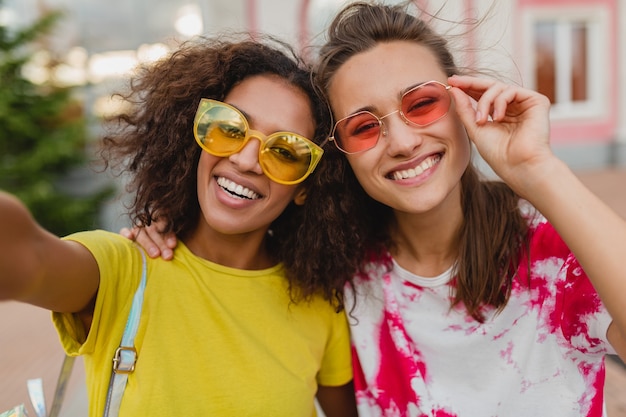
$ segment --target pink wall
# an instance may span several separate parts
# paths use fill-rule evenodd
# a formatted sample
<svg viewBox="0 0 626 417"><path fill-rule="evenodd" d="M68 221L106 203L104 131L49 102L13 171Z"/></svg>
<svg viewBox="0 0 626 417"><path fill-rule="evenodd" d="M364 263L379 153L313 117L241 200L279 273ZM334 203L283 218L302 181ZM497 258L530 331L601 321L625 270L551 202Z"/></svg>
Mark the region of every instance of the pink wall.
<svg viewBox="0 0 626 417"><path fill-rule="evenodd" d="M246 0L245 6L246 20L247 30L251 33L257 33L259 28L258 21L257 4L256 0Z"/></svg>
<svg viewBox="0 0 626 417"><path fill-rule="evenodd" d="M619 79L616 72L617 64L617 35L618 0L517 0L517 6L521 12L526 7L542 7L565 6L569 7L578 5L585 6L596 6L604 5L608 10L612 20L610 21L608 51L609 67L606 74L611 87L608 92L609 96L608 114L596 120L558 120L552 122L552 142L562 144L588 142L603 143L615 140L618 126L617 121L617 104L619 89L616 84L624 81ZM517 40L518 48L521 44L521 19L513 23L518 30ZM518 12L517 17L522 15Z"/></svg>

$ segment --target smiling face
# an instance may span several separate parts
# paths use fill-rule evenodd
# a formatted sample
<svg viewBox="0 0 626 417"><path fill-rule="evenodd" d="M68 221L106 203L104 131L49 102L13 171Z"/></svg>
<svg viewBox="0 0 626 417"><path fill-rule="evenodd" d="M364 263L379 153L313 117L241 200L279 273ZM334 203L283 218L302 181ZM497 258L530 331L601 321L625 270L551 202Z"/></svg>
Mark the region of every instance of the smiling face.
<svg viewBox="0 0 626 417"><path fill-rule="evenodd" d="M228 157L217 157L203 151L200 157L197 174L198 198L202 213L199 230L208 229L215 233L226 235L251 235L264 236L271 223L280 215L291 201L295 200L300 204L304 199L304 191L302 185L282 185L271 180L264 174L259 164L259 154L260 140L254 139L249 141L241 151ZM305 93L275 75L256 75L248 78L238 84L227 94L224 101L240 110L247 118L251 129L259 131L266 135L279 131L290 131L308 138L313 138L315 128L310 103Z"/></svg>
<svg viewBox="0 0 626 417"><path fill-rule="evenodd" d="M391 207L397 212L422 213L444 207L457 208L460 204L460 179L470 161L470 143L452 102L447 114L431 124L421 127L406 124L398 112L385 117L378 142L372 149L358 153L346 155L361 185L372 198ZM339 120L356 112L367 110L379 117L389 114L400 108L400 101L403 94L415 86L433 80L446 84L447 77L430 50L416 43L407 41L393 41L379 44L369 50L352 56L335 72L329 87L329 96L335 119Z"/></svg>

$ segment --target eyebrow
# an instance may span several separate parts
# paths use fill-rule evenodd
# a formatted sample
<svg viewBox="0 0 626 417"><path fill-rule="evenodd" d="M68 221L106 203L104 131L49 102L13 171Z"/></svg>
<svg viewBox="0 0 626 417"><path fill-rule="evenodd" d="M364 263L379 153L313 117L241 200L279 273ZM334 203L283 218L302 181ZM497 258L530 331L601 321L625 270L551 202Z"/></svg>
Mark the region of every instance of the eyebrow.
<svg viewBox="0 0 626 417"><path fill-rule="evenodd" d="M400 93L399 99L400 98L410 90L411 90L417 87L430 82L434 80L432 78L431 80L423 81L418 82L407 87L403 90Z"/></svg>
<svg viewBox="0 0 626 417"><path fill-rule="evenodd" d="M433 80L428 80L426 81L420 81L416 83L410 85L406 87L399 92L397 96L398 101L401 101L403 95L414 88ZM355 114L366 111L373 114L376 114L376 110L374 106L368 105L357 109L343 117L348 117Z"/></svg>
<svg viewBox="0 0 626 417"><path fill-rule="evenodd" d="M247 122L249 127L248 128L252 130L257 130L251 127L254 125L255 119L255 118L237 106L231 103L226 103L233 107L237 109L245 118ZM274 133L282 131L287 131L284 129L279 129L268 133L264 132L260 132L267 136L272 135L270 134Z"/></svg>
<svg viewBox="0 0 626 417"><path fill-rule="evenodd" d="M226 103L233 107L237 109L245 118L247 120L248 124L252 124L252 123L254 120L254 118L249 114L248 113L237 106L231 103Z"/></svg>

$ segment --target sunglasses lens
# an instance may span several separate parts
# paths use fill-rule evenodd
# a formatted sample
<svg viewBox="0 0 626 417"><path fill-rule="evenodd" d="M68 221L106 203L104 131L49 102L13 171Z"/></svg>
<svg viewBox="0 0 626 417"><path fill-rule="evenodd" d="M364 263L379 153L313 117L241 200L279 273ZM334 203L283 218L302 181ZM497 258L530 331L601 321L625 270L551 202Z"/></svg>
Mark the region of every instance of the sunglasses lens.
<svg viewBox="0 0 626 417"><path fill-rule="evenodd" d="M239 151L244 143L246 130L246 124L242 117L239 113L228 107L217 104L212 104L207 110L198 115L196 122L196 139L202 148L214 155L219 156L227 156Z"/></svg>
<svg viewBox="0 0 626 417"><path fill-rule="evenodd" d="M418 126L426 126L438 120L448 112L451 102L451 98L445 85L435 81L431 81L418 86L404 94L401 101L401 109L403 117L411 123ZM362 111L337 122L332 134L335 143L339 149L347 153L356 153L368 150L376 146L381 132L381 120L372 113L366 111ZM393 112L381 118L390 116Z"/></svg>
<svg viewBox="0 0 626 417"><path fill-rule="evenodd" d="M262 141L259 162L265 174L274 181L283 184L295 184L301 182L312 172L323 153L322 149L307 139L296 134L287 132L279 132L266 137L259 132L249 130L245 117L237 110L224 103L208 99L203 99L200 104L194 122L194 134L197 142L206 152L219 157L225 157L235 154L243 149L248 139L248 135Z"/></svg>
<svg viewBox="0 0 626 417"><path fill-rule="evenodd" d="M407 120L419 126L425 126L438 120L447 113L451 103L451 99L444 85L434 82L430 82L421 85L409 91L403 96L401 105L403 113Z"/></svg>
<svg viewBox="0 0 626 417"><path fill-rule="evenodd" d="M314 155L313 150L309 143L303 139L293 134L283 133L278 133L269 137L261 152L260 162L263 169L268 175L279 182L290 183L295 183L305 178L312 169Z"/></svg>
<svg viewBox="0 0 626 417"><path fill-rule="evenodd" d="M369 112L363 111L337 122L334 133L335 142L340 149L348 153L354 153L364 151L373 148L377 143L381 128L381 124L378 118Z"/></svg>

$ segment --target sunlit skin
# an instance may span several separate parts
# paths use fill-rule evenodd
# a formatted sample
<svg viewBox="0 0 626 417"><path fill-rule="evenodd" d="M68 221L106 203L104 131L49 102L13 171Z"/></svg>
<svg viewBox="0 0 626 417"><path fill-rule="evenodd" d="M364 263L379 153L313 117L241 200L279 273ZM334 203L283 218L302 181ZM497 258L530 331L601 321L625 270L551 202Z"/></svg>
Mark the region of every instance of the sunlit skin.
<svg viewBox="0 0 626 417"><path fill-rule="evenodd" d="M260 141L252 138L241 151L228 157L217 157L203 151L200 158L197 174L198 182L198 199L202 211L197 230L184 242L196 255L227 266L243 269L259 269L268 267L274 264L263 248L263 241L270 225L284 210L292 200L301 205L305 199L302 185L283 185L270 180L262 171L258 160ZM225 102L239 109L247 118L251 128L266 135L279 131L290 131L312 139L315 128L308 97L301 91L275 76L261 75L248 78L235 86L225 98ZM244 198L234 195L218 184L218 179L224 184L243 186L250 198Z"/></svg>
<svg viewBox="0 0 626 417"><path fill-rule="evenodd" d="M392 231L396 245L391 250L395 260L404 268L423 277L434 277L449 268L457 257L456 235L463 220L460 197L460 179L470 160L470 137L483 158L506 183L523 198L527 199L551 222L579 260L614 320L607 330L608 340L622 358L626 357L626 316L622 307L625 289L621 262L626 224L580 182L569 168L552 153L549 144L549 101L543 96L532 91L486 79L464 76L446 77L432 54L418 44L400 41L379 44L369 50L351 57L336 73L330 85L329 96L336 120L366 108L381 117L397 109L402 93L417 83L435 80L449 84L454 103L445 117L426 127L407 126L398 115L385 118L386 133L372 150L346 156L364 189L375 199L393 208L396 224ZM438 153L442 159L412 179L394 180L388 174L416 165ZM589 250L591 243L598 249ZM563 201L576 202L563 205Z"/></svg>
<svg viewBox="0 0 626 417"><path fill-rule="evenodd" d="M370 196L394 209L399 226L397 230L411 230L411 241L418 235L427 237L432 246L427 250L430 255L427 264L417 265L413 259L424 259L423 255L413 246L411 256L403 257L402 250L412 246L407 240L398 254L394 254L397 260L408 269L426 276L437 275L447 269L456 256L451 243L454 234L462 222L460 199L460 179L470 160L470 144L463 125L456 114L453 101L446 116L428 126L420 127L406 124L398 113L383 120L385 135L381 135L375 148L359 153L346 155L359 181ZM447 84L447 78L430 50L416 43L395 41L380 44L362 53L353 56L336 72L329 89L329 96L336 120L365 109L379 116L385 115L399 108L402 94L416 85L432 80ZM426 170L414 177L397 180L392 177L393 172L414 168L421 165ZM397 239L405 241L401 234Z"/></svg>
<svg viewBox="0 0 626 417"><path fill-rule="evenodd" d="M402 94L415 85L434 80L450 85L453 102L447 115L425 127L407 126L397 113L383 119L386 132L373 149L346 156L363 187L372 197L393 209L396 223L391 231L395 245L390 249L394 258L404 269L423 277L434 277L448 269L457 258L457 234L463 221L460 196L460 179L470 160L470 138L481 156L500 178L520 196L536 207L552 224L584 268L614 320L607 332L608 339L622 359L626 358L626 315L623 306L623 295L626 291L622 261L626 223L582 184L571 170L552 153L549 143L549 99L533 91L488 79L466 76L447 77L432 54L417 43L394 41L380 44L347 60L333 76L328 93L336 121L361 110L367 110L381 117L398 109ZM163 251L165 259L171 258L175 240L170 235L166 244L155 232L138 240L157 257ZM433 163L419 175L401 180L392 179L393 172L414 167L429 158ZM126 231L127 237L133 237L133 232Z"/></svg>
<svg viewBox="0 0 626 417"><path fill-rule="evenodd" d="M202 268L201 264L207 260L225 267L247 270L258 270L272 267L281 261L270 256L265 245L269 227L292 202L298 205L304 204L306 193L304 184L284 185L271 180L263 171L259 163L260 141L267 135L280 131L288 131L312 139L316 131L312 103L307 93L277 75L260 75L247 78L234 86L223 100L243 113L260 138L251 138L240 151L227 157L216 157L205 151L200 152L197 170L197 196L201 211L197 225L183 241L197 257L184 262L180 270ZM133 249L109 242L106 237L94 252L78 241L60 239L39 226L23 204L15 197L0 190L0 226L4 239L0 239L0 300L17 300L58 312L75 313L85 330L68 330L67 339L76 338L70 349L76 349L91 329L95 305L105 304L101 310L106 310L111 291L99 294L105 301L95 301L102 287L101 270L108 277L112 276L111 267L98 265L99 254L107 250L121 258ZM311 339L309 344L301 335L294 338L299 343L293 354L323 347L305 362L309 368L319 365L320 372L336 372L335 381L349 379L349 352L347 328L333 322L334 310L320 310L321 320L311 322L322 330L319 342ZM317 385L315 377L309 369L302 372L303 384L310 379L317 389L314 394L321 409L330 417L356 416L353 382L348 381L341 385ZM291 293L283 292L282 285L291 286L281 269L272 269L266 273L262 270L257 288L259 303L280 302ZM240 271L233 271L236 284L220 283L217 292L210 291L213 298L223 293L227 297L217 302L228 302L238 284L257 279ZM291 313L292 302L268 309L273 325L281 325L280 311ZM148 327L145 338L140 337L149 358L150 344L162 337ZM295 387L296 398L289 401L306 406L309 390ZM302 314L295 311L282 321L309 321L309 311ZM86 348L80 351L88 355L101 348L97 342L84 341ZM275 345L267 344L266 362L272 363L271 355L279 352ZM185 319L187 323L204 310L191 307ZM101 316L99 329L107 328L103 321L114 319L105 311ZM317 308L317 294L312 294L313 301L302 308ZM220 323L238 323L232 314ZM279 360L273 367L288 366L292 362ZM157 305L160 291L158 286L147 294L156 295ZM217 281L225 281L228 273L217 273ZM274 147L273 152L284 151L286 161L289 149ZM195 146L193 134L189 132L189 146ZM207 279L211 278L214 267L207 269ZM273 387L268 386L267 395L274 395ZM290 165L287 170L303 172ZM285 332L293 332L292 327L285 327ZM251 341L256 335L246 335ZM246 320L246 313L242 313L242 320Z"/></svg>

